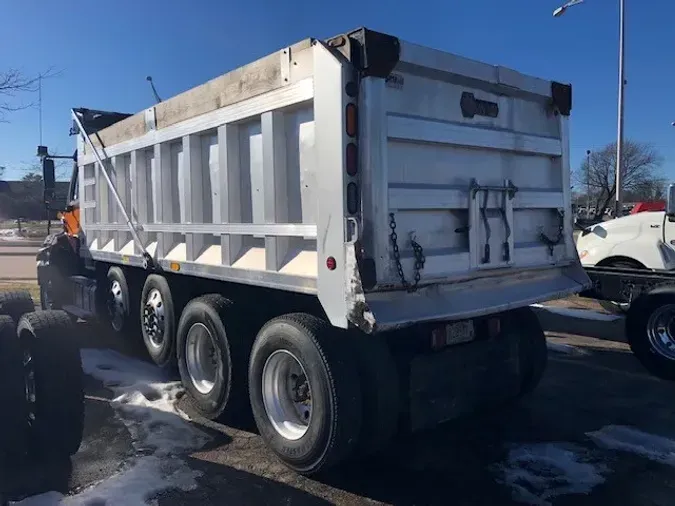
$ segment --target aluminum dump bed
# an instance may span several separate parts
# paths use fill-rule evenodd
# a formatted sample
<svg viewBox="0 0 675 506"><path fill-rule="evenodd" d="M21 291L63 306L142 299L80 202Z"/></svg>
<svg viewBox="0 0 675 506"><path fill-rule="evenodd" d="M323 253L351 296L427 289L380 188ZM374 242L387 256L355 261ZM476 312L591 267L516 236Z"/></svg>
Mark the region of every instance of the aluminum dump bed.
<svg viewBox="0 0 675 506"><path fill-rule="evenodd" d="M366 331L384 330L420 321L459 319L495 312L580 291L589 282L578 260L572 237L568 125L572 87L401 41L394 37L362 29L323 42L310 39L288 47L94 133L79 137L78 156L82 232L87 239L81 255L93 260L141 266L144 253L158 267L183 274L317 295L330 321L341 328L353 324ZM127 227L122 209L126 210L136 234ZM86 124L86 110L73 112Z"/></svg>

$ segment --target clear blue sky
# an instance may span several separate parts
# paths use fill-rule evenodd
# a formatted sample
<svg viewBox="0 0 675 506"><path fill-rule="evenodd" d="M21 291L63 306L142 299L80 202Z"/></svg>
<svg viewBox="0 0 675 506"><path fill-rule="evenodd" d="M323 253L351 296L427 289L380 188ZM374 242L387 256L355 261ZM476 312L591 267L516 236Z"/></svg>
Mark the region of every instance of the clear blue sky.
<svg viewBox="0 0 675 506"><path fill-rule="evenodd" d="M573 168L578 166L586 150L598 148L616 139L618 0L588 0L555 20L551 15L559 0L422 0L397 2L381 0L344 0L337 2L298 0L281 1L163 0L69 1L24 0L4 2L0 40L0 70L14 66L31 75L50 67L62 70L62 76L43 82L43 141L55 152L70 154L74 149L73 139L68 137L70 107L79 106L136 113L154 102L145 75L152 75L162 97L169 97L305 37L326 38L362 25L389 33L406 40L516 69L522 72L574 84L571 138ZM675 180L675 108L675 3L671 0L627 0L627 55L626 136L651 143L665 156L664 175ZM36 160L34 154L38 139L38 111L32 109L12 113L9 123L0 123L0 165L7 166L6 178L20 178Z"/></svg>

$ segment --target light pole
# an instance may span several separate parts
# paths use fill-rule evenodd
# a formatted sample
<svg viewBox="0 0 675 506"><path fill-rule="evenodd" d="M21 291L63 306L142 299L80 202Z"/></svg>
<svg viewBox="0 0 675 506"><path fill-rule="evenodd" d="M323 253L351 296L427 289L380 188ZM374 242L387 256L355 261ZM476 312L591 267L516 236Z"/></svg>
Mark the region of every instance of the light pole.
<svg viewBox="0 0 675 506"><path fill-rule="evenodd" d="M618 102L617 135L616 162L615 185L616 189L615 196L615 217L623 216L622 195L621 182L624 140L624 89L625 85L624 60L625 32L625 0L619 0L620 15L619 52L619 79ZM565 13L568 8L583 3L584 0L571 0L554 10L553 16L558 17Z"/></svg>
<svg viewBox="0 0 675 506"><path fill-rule="evenodd" d="M586 178L587 188L587 195L586 216L588 220L590 217L590 204L591 200L590 191L590 169L591 151L587 149L586 155L587 153L587 174ZM596 211L597 213L597 208Z"/></svg>

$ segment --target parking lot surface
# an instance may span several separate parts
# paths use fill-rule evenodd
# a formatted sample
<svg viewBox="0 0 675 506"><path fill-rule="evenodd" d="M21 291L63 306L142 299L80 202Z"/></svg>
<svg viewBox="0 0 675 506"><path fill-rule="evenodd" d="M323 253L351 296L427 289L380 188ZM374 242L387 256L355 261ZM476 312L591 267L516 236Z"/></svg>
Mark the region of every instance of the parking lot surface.
<svg viewBox="0 0 675 506"><path fill-rule="evenodd" d="M91 331L82 328L83 362L88 375L86 441L71 463L55 463L33 472L26 494L44 494L28 498L19 504L123 504L142 504L148 499L162 505L247 504L451 504L455 505L572 504L672 505L675 494L675 385L651 377L639 365L624 342L622 320L592 313L539 308L540 317L549 334L549 366L542 384L528 402L446 424L430 432L400 436L383 453L363 461L351 462L314 479L303 478L287 470L267 451L244 414L236 427L214 424L192 416L178 384L135 356L142 356L137 344L107 342Z"/></svg>

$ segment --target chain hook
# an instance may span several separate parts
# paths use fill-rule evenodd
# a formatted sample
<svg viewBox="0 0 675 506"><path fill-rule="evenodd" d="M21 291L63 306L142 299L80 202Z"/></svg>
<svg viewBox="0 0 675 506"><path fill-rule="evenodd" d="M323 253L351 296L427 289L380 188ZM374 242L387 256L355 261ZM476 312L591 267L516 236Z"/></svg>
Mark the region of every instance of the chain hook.
<svg viewBox="0 0 675 506"><path fill-rule="evenodd" d="M390 236L390 240L392 244L393 253L396 264L397 271L403 287L410 293L416 291L421 278L420 272L423 268L426 260L424 255L422 246L416 242L415 238L414 231L410 232L410 240L415 260L414 265L414 274L413 278L414 282L412 284L408 282L405 276L401 262L400 251L397 241L398 237L396 230L396 223L394 213L389 213L390 219L389 225L391 230Z"/></svg>

